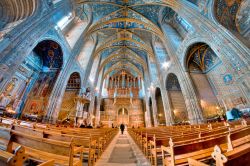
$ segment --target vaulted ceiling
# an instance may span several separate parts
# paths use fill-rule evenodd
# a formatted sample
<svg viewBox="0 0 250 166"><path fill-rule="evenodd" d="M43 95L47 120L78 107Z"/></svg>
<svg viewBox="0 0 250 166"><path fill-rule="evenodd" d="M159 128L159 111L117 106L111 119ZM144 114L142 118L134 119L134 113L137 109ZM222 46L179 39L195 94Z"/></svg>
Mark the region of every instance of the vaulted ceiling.
<svg viewBox="0 0 250 166"><path fill-rule="evenodd" d="M163 20L162 14L167 15L171 9L159 3L162 1L156 0L145 3L143 0L77 0L77 5L82 6L87 5L92 11L93 22L88 30L87 35L97 35L98 39L98 44L94 56L101 56L101 61L100 70L104 69L104 72L110 75L117 72L110 72L116 70L118 71L126 69L131 71L134 75L146 74L143 72L147 71L147 61L150 56L154 56L154 52L152 46L152 39L156 38L160 39L164 36L158 23Z"/></svg>

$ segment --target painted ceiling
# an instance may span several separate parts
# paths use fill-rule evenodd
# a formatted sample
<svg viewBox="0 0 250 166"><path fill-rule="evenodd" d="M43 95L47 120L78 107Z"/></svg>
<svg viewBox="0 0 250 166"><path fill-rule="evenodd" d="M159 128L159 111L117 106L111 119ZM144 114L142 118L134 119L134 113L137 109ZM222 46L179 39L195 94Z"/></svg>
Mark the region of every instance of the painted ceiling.
<svg viewBox="0 0 250 166"><path fill-rule="evenodd" d="M93 22L88 30L87 35L97 35L98 39L98 44L94 56L101 56L101 68L103 68L105 72L111 71L115 74L114 70L120 71L131 66L135 68L130 72L134 75L138 75L138 72L145 73L147 66L147 62L150 56L154 56L153 46L152 48L153 39L160 39L164 36L159 23L159 18L163 18L162 13L168 17L170 9L164 5L161 4L162 0L90 0L76 0L78 5L84 5L89 7L92 9L93 17Z"/></svg>

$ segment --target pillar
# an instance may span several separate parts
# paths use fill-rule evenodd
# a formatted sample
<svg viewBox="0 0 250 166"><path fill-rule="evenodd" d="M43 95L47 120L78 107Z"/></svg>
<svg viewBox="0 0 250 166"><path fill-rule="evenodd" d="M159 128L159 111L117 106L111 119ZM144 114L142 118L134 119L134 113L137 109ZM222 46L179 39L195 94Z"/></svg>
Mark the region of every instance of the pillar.
<svg viewBox="0 0 250 166"><path fill-rule="evenodd" d="M159 124L157 116L158 114L156 100L154 92L151 98L152 102L153 116L154 120L154 124L155 126L153 127L158 127L158 123Z"/></svg>

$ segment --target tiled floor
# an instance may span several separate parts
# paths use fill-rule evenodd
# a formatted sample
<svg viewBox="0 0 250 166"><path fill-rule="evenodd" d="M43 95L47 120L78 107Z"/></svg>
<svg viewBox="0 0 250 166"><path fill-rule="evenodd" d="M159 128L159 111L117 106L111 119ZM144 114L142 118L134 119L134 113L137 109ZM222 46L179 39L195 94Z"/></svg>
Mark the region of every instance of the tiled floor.
<svg viewBox="0 0 250 166"><path fill-rule="evenodd" d="M96 166L145 166L150 166L150 164L141 151L127 132L126 130L123 135L120 133L117 134L108 147L104 152L99 160L97 161Z"/></svg>

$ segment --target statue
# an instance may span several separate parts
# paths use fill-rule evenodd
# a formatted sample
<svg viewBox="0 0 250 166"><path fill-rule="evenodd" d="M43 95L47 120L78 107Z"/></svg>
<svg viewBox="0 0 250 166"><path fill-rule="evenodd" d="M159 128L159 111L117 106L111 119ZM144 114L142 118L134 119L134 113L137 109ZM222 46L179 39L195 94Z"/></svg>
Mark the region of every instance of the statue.
<svg viewBox="0 0 250 166"><path fill-rule="evenodd" d="M0 97L0 110L4 110L5 111L7 106L11 101L11 97L9 94L8 96L6 92L3 92L1 96Z"/></svg>
<svg viewBox="0 0 250 166"><path fill-rule="evenodd" d="M7 94L7 95L11 93L15 87L15 82L18 80L16 78L12 78L12 80L7 86L5 90Z"/></svg>

